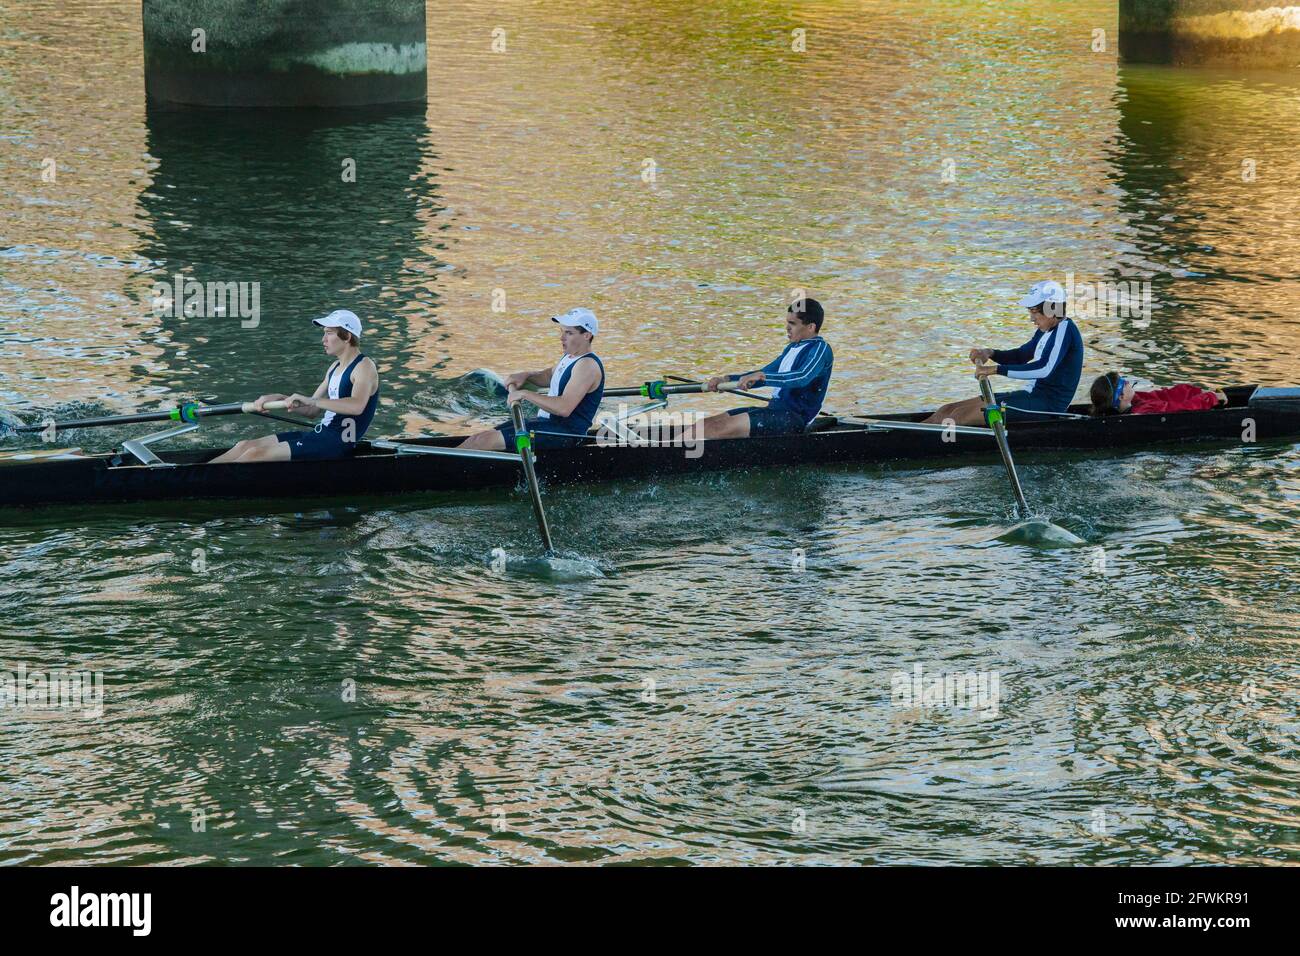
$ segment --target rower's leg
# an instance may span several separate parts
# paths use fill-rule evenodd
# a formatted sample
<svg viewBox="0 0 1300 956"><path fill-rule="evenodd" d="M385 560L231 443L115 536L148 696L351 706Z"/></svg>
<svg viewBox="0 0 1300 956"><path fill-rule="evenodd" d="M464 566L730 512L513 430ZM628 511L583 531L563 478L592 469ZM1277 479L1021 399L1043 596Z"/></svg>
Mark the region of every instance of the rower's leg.
<svg viewBox="0 0 1300 956"><path fill-rule="evenodd" d="M240 463L279 462L290 461L292 456L290 445L286 442L280 442L275 435L245 443L249 446L236 461Z"/></svg>
<svg viewBox="0 0 1300 956"><path fill-rule="evenodd" d="M949 414L956 424L961 426L978 427L986 425L984 414L984 401L982 397L975 397L956 404Z"/></svg>
<svg viewBox="0 0 1300 956"><path fill-rule="evenodd" d="M504 438L501 432L496 429L492 429L476 433L470 436L458 447L468 449L496 451L506 451Z"/></svg>
<svg viewBox="0 0 1300 956"><path fill-rule="evenodd" d="M210 464L221 464L238 462L252 449L268 440L273 443L278 443L278 439L274 436L267 436L261 439L243 440L236 443L232 448L208 462Z"/></svg>
<svg viewBox="0 0 1300 956"><path fill-rule="evenodd" d="M246 441L239 441L231 448L225 452L209 461L208 464L220 464L231 463L238 460L245 450L247 443Z"/></svg>
<svg viewBox="0 0 1300 956"><path fill-rule="evenodd" d="M931 416L924 420L923 424L942 424L944 420L952 416L953 409L960 405L962 402L950 402L939 407Z"/></svg>
<svg viewBox="0 0 1300 956"><path fill-rule="evenodd" d="M928 424L947 424L949 420L954 424L960 426L972 426L976 427L984 425L983 401L981 397L969 399L944 405L924 421Z"/></svg>
<svg viewBox="0 0 1300 956"><path fill-rule="evenodd" d="M750 421L748 413L735 414L721 413L709 417L698 423L685 429L683 439L688 441L704 439L745 438L750 436Z"/></svg>

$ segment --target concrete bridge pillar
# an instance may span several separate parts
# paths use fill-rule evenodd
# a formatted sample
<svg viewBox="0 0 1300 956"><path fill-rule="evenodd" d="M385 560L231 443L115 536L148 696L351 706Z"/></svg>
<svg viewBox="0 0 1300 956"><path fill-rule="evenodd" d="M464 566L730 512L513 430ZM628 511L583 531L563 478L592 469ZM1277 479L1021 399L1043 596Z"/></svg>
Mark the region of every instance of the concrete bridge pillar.
<svg viewBox="0 0 1300 956"><path fill-rule="evenodd" d="M1300 6L1288 5L1283 0L1119 0L1119 48L1122 59L1133 62L1277 69L1300 69Z"/></svg>
<svg viewBox="0 0 1300 956"><path fill-rule="evenodd" d="M189 105L228 107L350 107L425 101L427 78L424 0L260 0L256 3L232 3L227 0L142 0L146 94L152 106Z"/></svg>

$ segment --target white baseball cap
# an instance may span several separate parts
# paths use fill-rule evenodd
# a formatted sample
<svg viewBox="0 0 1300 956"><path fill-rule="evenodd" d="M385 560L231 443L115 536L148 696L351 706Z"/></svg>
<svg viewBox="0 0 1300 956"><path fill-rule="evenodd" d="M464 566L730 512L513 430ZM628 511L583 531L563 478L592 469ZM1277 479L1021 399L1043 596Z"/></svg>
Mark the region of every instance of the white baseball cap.
<svg viewBox="0 0 1300 956"><path fill-rule="evenodd" d="M1050 280L1033 283L1027 295L1020 300L1020 306L1027 308L1032 308L1045 302L1056 303L1064 303L1066 299L1066 293L1060 283Z"/></svg>
<svg viewBox="0 0 1300 956"><path fill-rule="evenodd" d="M313 324L323 327L332 327L345 329L359 339L362 334L362 327L359 318L352 312L348 310L335 310L325 317L314 319Z"/></svg>
<svg viewBox="0 0 1300 956"><path fill-rule="evenodd" d="M551 317L553 321L565 326L581 328L594 335L598 333L598 319L592 310L585 308L579 307L569 310L561 315Z"/></svg>

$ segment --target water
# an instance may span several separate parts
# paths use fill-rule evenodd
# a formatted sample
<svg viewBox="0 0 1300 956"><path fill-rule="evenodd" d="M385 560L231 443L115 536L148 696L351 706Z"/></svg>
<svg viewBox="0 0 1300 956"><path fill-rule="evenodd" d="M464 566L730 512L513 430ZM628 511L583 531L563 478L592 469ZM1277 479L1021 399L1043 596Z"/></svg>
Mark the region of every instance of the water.
<svg viewBox="0 0 1300 956"><path fill-rule="evenodd" d="M1300 448L1274 445L1026 458L1021 479L1034 506L1089 545L1052 551L1001 538L1013 521L1001 466L796 469L550 489L550 522L564 554L593 561L601 576L570 580L494 571L494 554L536 555L535 531L523 493L326 502L203 504L6 513L0 526L0 664L103 671L104 715L0 709L0 862L1294 863L1298 860L1295 590ZM35 3L0 13L0 403L27 420L313 388L325 368L309 318L340 306L360 313L385 387L373 434L466 431L500 419L505 409L459 376L545 365L557 348L551 313L589 303L603 320L599 348L616 384L754 366L780 350L783 300L798 287L826 302L837 364L829 406L893 412L970 393L966 348L1028 338L1013 296L1043 275L1149 278L1156 307L1152 317L1084 320L1088 378L1117 365L1154 381L1295 383L1300 289L1293 197L1300 131L1293 88L1282 78L1121 67L1087 40L1115 23L1110 3L817 4L795 21L754 6L547 4L506 27L508 54L491 53L488 4L442 4L430 14L430 102L424 114L239 117L145 113L137 22L113 5ZM151 286L176 275L261 283L261 323L151 315ZM924 677L973 674L998 693L969 707L902 707L918 664ZM217 444L258 432L249 421L217 421L192 440ZM809 53L788 49L793 27L808 29ZM137 432L76 436L90 448ZM57 184L39 179L44 157L57 159ZM357 183L340 181L342 159L357 161Z"/></svg>

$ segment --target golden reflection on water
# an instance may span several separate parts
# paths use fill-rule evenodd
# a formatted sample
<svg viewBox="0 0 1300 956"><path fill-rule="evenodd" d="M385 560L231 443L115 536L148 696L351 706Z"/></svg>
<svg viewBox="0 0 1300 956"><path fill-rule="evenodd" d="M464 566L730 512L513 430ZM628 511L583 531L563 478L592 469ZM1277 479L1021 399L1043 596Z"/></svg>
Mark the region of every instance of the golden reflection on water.
<svg viewBox="0 0 1300 956"><path fill-rule="evenodd" d="M110 389L111 357L122 361L117 374L130 365L161 372L166 352L150 342L155 321L147 316L122 310L123 292L138 262L140 233L149 227L135 216L138 192L148 184L150 161L145 152L139 19L124 15L126 4L104 4L72 8L57 3L5 4L0 15L0 248L0 284L5 347L0 358L0 389L6 401L19 398L50 404L101 397ZM42 162L54 159L57 182L42 182Z"/></svg>
<svg viewBox="0 0 1300 956"><path fill-rule="evenodd" d="M322 363L296 322L343 293L360 301L387 374L389 421L449 417L414 397L429 381L485 366L504 371L545 364L558 349L547 315L576 304L593 305L605 324L598 344L614 383L759 365L780 349L783 302L798 288L825 301L838 361L830 401L845 408L860 396L889 407L928 403L969 389L962 351L973 342L1019 342L1029 331L1013 302L1021 286L1043 275L1152 277L1158 306L1152 323L1085 319L1090 375L1119 362L1159 379L1296 380L1297 220L1290 215L1300 124L1292 88L1267 80L1116 66L1114 54L1089 49L1093 28L1114 28L1110 3L716 4L704 15L691 3L451 4L430 15L430 96L418 159L400 173L415 204L392 233L364 242L390 193L342 227L357 239L355 263L337 242L317 277L276 256L273 224L219 238L233 211L267 202L258 187L228 174L215 180L233 207L183 201L204 184L201 148L176 178L159 182L143 100L138 19L119 4L26 4L5 8L0 39L4 252L0 374L5 402L146 404L185 389L245 389L288 376L314 383ZM261 275L275 289L298 277L261 331L245 333L148 315L147 290L153 277L186 265ZM58 183L39 181L45 155L59 162ZM376 270L371 259L386 241L398 260ZM286 226L282 252L311 237ZM506 53L491 51L492 28L506 30ZM1241 182L1241 159L1256 160L1257 180ZM792 30L805 29L806 53L791 50ZM312 216L308 197L286 220ZM314 206L348 217L339 204Z"/></svg>

